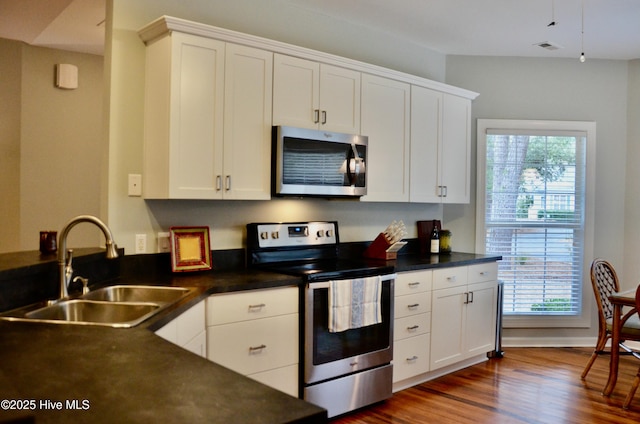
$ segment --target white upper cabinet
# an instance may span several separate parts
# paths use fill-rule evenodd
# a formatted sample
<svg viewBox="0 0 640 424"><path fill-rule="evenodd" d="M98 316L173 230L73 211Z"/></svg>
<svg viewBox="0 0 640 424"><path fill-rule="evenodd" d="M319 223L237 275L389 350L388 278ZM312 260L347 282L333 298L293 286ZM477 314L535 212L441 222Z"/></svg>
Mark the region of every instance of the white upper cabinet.
<svg viewBox="0 0 640 424"><path fill-rule="evenodd" d="M360 134L360 72L350 70L290 56L275 54L274 64L273 124L314 129L325 129L329 131L353 134Z"/></svg>
<svg viewBox="0 0 640 424"><path fill-rule="evenodd" d="M443 203L470 203L470 138L471 116L471 100L446 93L443 95L441 156L439 173L440 177L439 188Z"/></svg>
<svg viewBox="0 0 640 424"><path fill-rule="evenodd" d="M139 34L146 44L146 78L143 175L143 197L150 199L230 199L267 200L271 194L271 128L280 125L368 136L367 171L368 192L363 201L390 202L467 203L470 198L470 147L471 101L477 93L396 71L296 46L164 15L141 29Z"/></svg>
<svg viewBox="0 0 640 424"><path fill-rule="evenodd" d="M224 161L223 172L219 174L224 177L224 190L222 194L225 199L260 200L270 199L272 91L273 53L266 51L227 43L226 58L224 116Z"/></svg>
<svg viewBox="0 0 640 424"><path fill-rule="evenodd" d="M185 198L208 199L217 197L216 176L222 167L222 158L225 43L187 34L173 33L148 45L146 54L145 129L143 182L143 195L147 198Z"/></svg>
<svg viewBox="0 0 640 424"><path fill-rule="evenodd" d="M372 75L362 74L362 112L361 116L362 134L368 136L367 167L367 195L362 197L362 201L405 202L409 200L409 158L410 106L410 85L405 83Z"/></svg>
<svg viewBox="0 0 640 424"><path fill-rule="evenodd" d="M194 35L173 32L147 45L144 166L143 191L145 198L168 199L270 199L270 143L271 131L272 53Z"/></svg>
<svg viewBox="0 0 640 424"><path fill-rule="evenodd" d="M411 133L410 202L442 203L468 203L470 198L470 113L471 100L418 86L412 86L411 109Z"/></svg>

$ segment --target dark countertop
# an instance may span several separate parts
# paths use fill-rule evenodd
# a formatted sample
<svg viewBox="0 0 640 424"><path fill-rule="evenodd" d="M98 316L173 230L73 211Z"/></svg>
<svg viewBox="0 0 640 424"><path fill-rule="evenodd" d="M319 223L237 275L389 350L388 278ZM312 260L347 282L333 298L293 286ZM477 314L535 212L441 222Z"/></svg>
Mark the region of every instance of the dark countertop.
<svg viewBox="0 0 640 424"><path fill-rule="evenodd" d="M143 284L200 287L196 293L133 329L115 329L91 326L41 324L0 321L0 399L36 400L37 410L25 412L27 416L33 411L37 422L113 422L115 416L119 422L232 422L255 423L298 422L326 422L326 410L284 394L175 346L152 333L211 294L303 284L300 278L265 271L237 268L193 273L139 272L126 272L126 276L113 280L107 279L105 284ZM381 261L395 267L396 272L464 265L500 260L499 256L454 253L438 256L413 254L401 255L395 261ZM10 277L27 278L6 265L8 257L0 254L0 296L4 282L14 290ZM41 268L47 260L41 257L33 264L19 254L10 254L10 261L20 266L37 268L39 274L47 275ZM66 400L79 402L88 401L88 410L66 410ZM148 254L140 257L125 257L130 263L122 268L145 269L144 264L138 262ZM47 400L63 402L63 410L45 410L40 403ZM0 410L0 423L21 413ZM88 250L86 255L93 256L95 251Z"/></svg>
<svg viewBox="0 0 640 424"><path fill-rule="evenodd" d="M286 423L303 422L318 423L327 422L325 410L256 382L169 343L149 331L138 328L124 330L83 326L0 322L0 399L35 400L35 411L21 411L34 414L38 423L111 423L115 422L132 423L166 422L187 423ZM41 401L62 402L62 410L46 410ZM86 410L67 409L67 401L77 400ZM0 422L19 413L0 410Z"/></svg>

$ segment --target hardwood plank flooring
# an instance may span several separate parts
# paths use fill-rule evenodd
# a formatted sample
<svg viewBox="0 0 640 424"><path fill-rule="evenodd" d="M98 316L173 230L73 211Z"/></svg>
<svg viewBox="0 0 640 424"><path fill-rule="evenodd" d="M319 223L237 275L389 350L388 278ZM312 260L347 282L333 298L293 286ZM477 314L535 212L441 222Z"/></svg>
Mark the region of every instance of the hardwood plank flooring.
<svg viewBox="0 0 640 424"><path fill-rule="evenodd" d="M601 395L608 375L609 356L599 356L585 380L580 379L580 375L592 351L590 348L505 348L505 355L397 393L387 401L332 419L331 424L379 424L450 423L619 423L640 423L640 390L636 395L628 411L621 408L639 366L640 361L630 356L621 357L618 380L614 393L608 398Z"/></svg>

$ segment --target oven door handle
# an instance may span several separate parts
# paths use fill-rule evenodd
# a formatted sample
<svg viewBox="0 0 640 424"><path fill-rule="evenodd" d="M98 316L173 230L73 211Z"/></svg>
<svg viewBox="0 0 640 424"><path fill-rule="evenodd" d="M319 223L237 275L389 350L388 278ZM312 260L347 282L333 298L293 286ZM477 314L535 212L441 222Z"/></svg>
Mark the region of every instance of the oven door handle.
<svg viewBox="0 0 640 424"><path fill-rule="evenodd" d="M307 284L307 288L310 289L314 289L329 288L331 284L331 281L323 281L321 282L308 282ZM380 276L381 278L381 282L387 282L385 281L395 280L397 276L398 275L394 273L392 274L387 274ZM349 279L345 279L345 281L347 280ZM337 280L340 281L342 280Z"/></svg>

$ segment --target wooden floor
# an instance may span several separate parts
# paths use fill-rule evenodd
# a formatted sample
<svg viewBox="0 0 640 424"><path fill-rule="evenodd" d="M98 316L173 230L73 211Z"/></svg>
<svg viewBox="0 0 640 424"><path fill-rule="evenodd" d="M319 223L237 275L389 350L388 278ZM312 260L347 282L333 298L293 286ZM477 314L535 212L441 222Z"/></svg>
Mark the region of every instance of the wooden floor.
<svg viewBox="0 0 640 424"><path fill-rule="evenodd" d="M639 360L628 356L621 358L619 378L614 393L608 398L601 395L608 373L608 356L599 357L585 380L581 380L580 375L592 350L584 348L506 348L504 358L491 360L397 393L385 402L334 419L331 424L380 423L408 424L419 423L609 423L640 423L640 390L636 395L628 411L621 407L640 364Z"/></svg>

